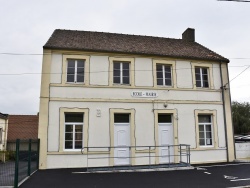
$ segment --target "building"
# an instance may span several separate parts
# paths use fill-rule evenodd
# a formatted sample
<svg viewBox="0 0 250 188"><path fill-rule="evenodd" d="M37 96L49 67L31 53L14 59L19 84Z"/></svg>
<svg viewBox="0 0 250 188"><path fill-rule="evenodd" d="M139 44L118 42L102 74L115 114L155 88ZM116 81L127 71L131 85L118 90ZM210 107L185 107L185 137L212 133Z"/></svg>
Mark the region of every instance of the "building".
<svg viewBox="0 0 250 188"><path fill-rule="evenodd" d="M178 147L166 147L171 145L185 144L190 145L191 163L206 163L231 161L235 160L228 74L228 66L229 60L221 56L196 42L194 29L188 28L183 34L181 39L173 39L157 37L83 31L61 30L55 30L52 35L44 46L40 100L39 137L41 141L40 150L40 169L100 166L127 165L158 164L178 161ZM146 158L148 154L153 157L150 161Z"/></svg>
<svg viewBox="0 0 250 188"><path fill-rule="evenodd" d="M22 140L21 144L20 145L20 150L28 150L28 141L29 139L36 140L38 139L38 120L39 116L37 115L9 115L8 130L8 137L7 142L8 140L7 149L7 150L12 151L16 149L16 140L18 139Z"/></svg>
<svg viewBox="0 0 250 188"><path fill-rule="evenodd" d="M6 114L0 113L0 156L0 161L5 161L5 157L4 152L1 152L1 151L5 151L6 149L7 134L8 130L8 114Z"/></svg>

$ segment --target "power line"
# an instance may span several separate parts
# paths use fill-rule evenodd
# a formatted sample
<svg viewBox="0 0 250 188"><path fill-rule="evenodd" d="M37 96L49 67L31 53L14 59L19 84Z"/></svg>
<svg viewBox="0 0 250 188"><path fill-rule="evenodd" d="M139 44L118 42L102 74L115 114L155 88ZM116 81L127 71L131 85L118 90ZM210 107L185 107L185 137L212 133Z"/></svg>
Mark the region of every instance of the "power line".
<svg viewBox="0 0 250 188"><path fill-rule="evenodd" d="M241 75L243 73L249 68L250 68L250 66L249 66L241 72L228 82L230 83L235 79Z"/></svg>
<svg viewBox="0 0 250 188"><path fill-rule="evenodd" d="M250 1L246 0L216 0L219 1L227 1L240 2L250 2Z"/></svg>

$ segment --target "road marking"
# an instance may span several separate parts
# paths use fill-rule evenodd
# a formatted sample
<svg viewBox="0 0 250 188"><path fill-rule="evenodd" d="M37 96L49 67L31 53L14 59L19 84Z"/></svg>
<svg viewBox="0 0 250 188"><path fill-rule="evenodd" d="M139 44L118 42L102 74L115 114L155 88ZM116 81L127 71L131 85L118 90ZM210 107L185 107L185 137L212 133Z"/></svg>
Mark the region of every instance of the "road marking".
<svg viewBox="0 0 250 188"><path fill-rule="evenodd" d="M250 178L245 178L247 179L241 179L229 180L232 181L246 181L250 180Z"/></svg>
<svg viewBox="0 0 250 188"><path fill-rule="evenodd" d="M250 164L250 163L238 163L236 164L230 164L220 165L216 165L204 166L200 166L196 168L203 168L216 167L228 166L232 166L241 165Z"/></svg>
<svg viewBox="0 0 250 188"><path fill-rule="evenodd" d="M250 186L250 185L245 185L247 186L243 186L231 187L226 187L229 188L249 188Z"/></svg>
<svg viewBox="0 0 250 188"><path fill-rule="evenodd" d="M204 168L201 168L197 167L197 170L208 170Z"/></svg>
<svg viewBox="0 0 250 188"><path fill-rule="evenodd" d="M210 174L212 173L206 172L205 172L203 173Z"/></svg>
<svg viewBox="0 0 250 188"><path fill-rule="evenodd" d="M239 177L230 176L224 175L224 178L227 179L234 180L238 178Z"/></svg>

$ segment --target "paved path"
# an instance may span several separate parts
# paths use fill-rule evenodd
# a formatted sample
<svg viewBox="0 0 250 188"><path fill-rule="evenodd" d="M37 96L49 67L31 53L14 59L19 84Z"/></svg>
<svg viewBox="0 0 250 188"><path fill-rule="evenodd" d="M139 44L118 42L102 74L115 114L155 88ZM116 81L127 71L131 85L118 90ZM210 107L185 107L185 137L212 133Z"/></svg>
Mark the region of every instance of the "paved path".
<svg viewBox="0 0 250 188"><path fill-rule="evenodd" d="M152 172L133 172L111 173L84 173L82 169L65 169L43 170L37 172L19 187L23 188L73 188L120 188L164 188L168 187L173 188L173 187L184 188L190 187L191 188L220 188L245 186L250 185L250 163L240 164L234 163L236 164L229 164L206 166L198 166L193 170L164 171Z"/></svg>

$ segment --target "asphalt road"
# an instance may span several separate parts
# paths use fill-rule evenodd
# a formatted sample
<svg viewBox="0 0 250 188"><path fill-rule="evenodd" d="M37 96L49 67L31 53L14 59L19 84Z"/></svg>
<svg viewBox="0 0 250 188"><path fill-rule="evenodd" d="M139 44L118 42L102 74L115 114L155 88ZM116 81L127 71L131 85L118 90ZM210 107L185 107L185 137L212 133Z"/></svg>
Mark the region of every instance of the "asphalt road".
<svg viewBox="0 0 250 188"><path fill-rule="evenodd" d="M97 173L84 173L82 169L64 169L42 170L38 171L20 186L22 188L79 188L132 188L165 188L169 187L186 188L225 188L240 187L250 185L250 163L234 163L232 164L222 164L201 166L197 166L192 170L163 171L145 172L141 172Z"/></svg>

